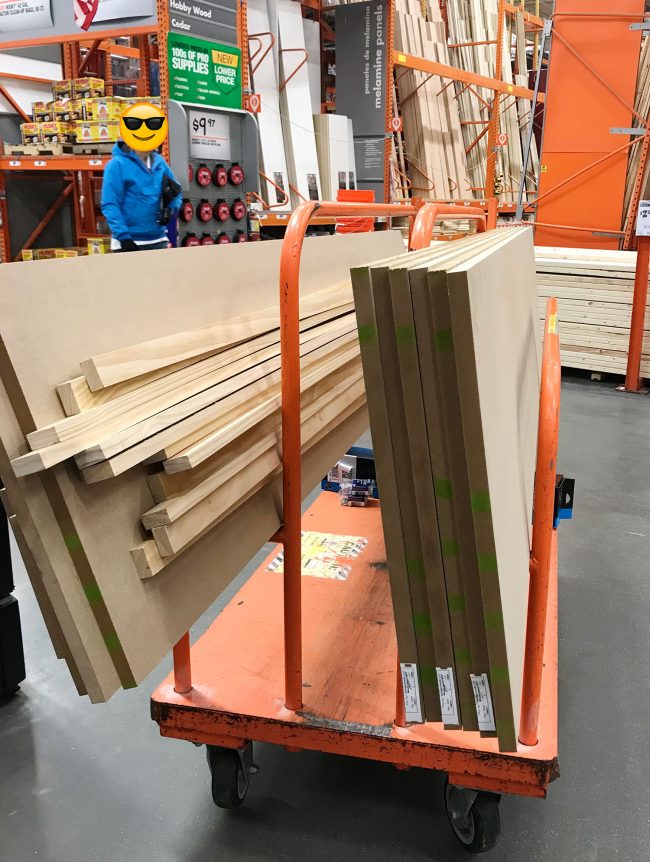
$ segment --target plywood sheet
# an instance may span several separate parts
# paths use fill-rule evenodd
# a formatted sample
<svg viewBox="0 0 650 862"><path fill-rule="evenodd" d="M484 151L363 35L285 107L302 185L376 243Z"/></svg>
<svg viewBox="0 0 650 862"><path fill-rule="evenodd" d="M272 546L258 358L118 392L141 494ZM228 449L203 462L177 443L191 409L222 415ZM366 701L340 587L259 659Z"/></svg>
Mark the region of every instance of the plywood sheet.
<svg viewBox="0 0 650 862"><path fill-rule="evenodd" d="M43 262L33 279L21 264L6 264L0 306L0 372L14 409L0 409L2 442L10 459L26 451L23 434L64 416L56 394L56 384L75 376L80 358L209 323L251 308L269 306L277 295L280 244L271 242L233 248L195 249L137 255ZM27 482L38 491L41 508L34 505L31 515L52 564L53 583L62 595L60 608L72 616L65 638L77 633L92 672L101 660L106 666L94 689L93 699L106 699L120 684L126 687L142 680L241 568L278 526L278 487L262 491L169 566L161 576L141 582L128 552L143 539L138 526L140 516L154 504L143 469L134 469L101 488L83 485L74 469L64 464L47 474L51 495L43 492L40 477L14 481L21 492ZM349 273L349 267L403 247L399 233L305 240L301 281L306 291L326 286ZM323 457L337 458L366 426L363 413L322 443L314 461L305 465L305 479L315 485L321 474ZM22 424L18 434L4 431L14 411ZM94 302L88 302L88 284L95 285Z"/></svg>
<svg viewBox="0 0 650 862"><path fill-rule="evenodd" d="M520 710L528 591L529 542L535 462L540 370L540 342L537 329L537 306L531 231L515 233L508 242L451 270L447 276L455 357L474 524L491 669L490 679L500 748L512 751L516 746Z"/></svg>

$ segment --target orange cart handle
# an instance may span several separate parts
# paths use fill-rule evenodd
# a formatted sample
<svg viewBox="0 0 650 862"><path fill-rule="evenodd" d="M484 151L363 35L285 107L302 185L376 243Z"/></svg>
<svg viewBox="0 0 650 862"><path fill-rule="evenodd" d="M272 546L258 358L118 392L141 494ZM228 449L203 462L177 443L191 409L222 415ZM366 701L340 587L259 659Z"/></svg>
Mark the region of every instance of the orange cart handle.
<svg viewBox="0 0 650 862"><path fill-rule="evenodd" d="M311 219L317 214L321 217L415 217L409 245L410 249L427 247L431 242L435 220L442 216L479 219L479 230L486 230L485 212L477 208L444 204L426 203L418 209L410 204L349 203L312 201L300 204L294 211L287 225L281 253L279 289L280 295L281 384L282 394L283 523L278 535L284 546L284 642L285 664L285 707L297 712L302 706L301 558L301 431L300 408L299 287L301 254L306 231Z"/></svg>
<svg viewBox="0 0 650 862"><path fill-rule="evenodd" d="M560 349L557 328L557 300L551 297L547 304L542 366L538 428L538 444L534 490L534 517L530 566L530 579L519 739L523 745L536 745L539 718L547 608L552 549L555 491L559 430L561 373Z"/></svg>

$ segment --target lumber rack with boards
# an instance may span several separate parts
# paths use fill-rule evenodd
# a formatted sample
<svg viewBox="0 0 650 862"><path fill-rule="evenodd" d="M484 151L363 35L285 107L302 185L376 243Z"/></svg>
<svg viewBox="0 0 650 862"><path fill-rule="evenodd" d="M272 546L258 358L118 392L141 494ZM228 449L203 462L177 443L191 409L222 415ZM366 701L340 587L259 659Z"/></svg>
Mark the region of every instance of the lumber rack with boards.
<svg viewBox="0 0 650 862"><path fill-rule="evenodd" d="M283 244L279 283L281 319L284 526L269 540L282 544L282 570L277 567L277 547L193 647L188 632L173 648L173 673L152 693L151 710L163 736L206 745L215 804L228 809L243 803L254 771L253 741L280 744L290 751L315 750L393 763L400 768L415 766L446 771L445 805L452 827L462 842L469 833L492 847L498 836L498 793L544 798L549 784L558 776L557 711L557 595L556 468L559 429L560 363L556 300L548 301L544 337L530 582L520 741L515 753L499 753L497 741L473 731L446 731L436 723L406 726L405 711L380 515L380 501L355 510L340 506L336 495L324 492L303 516L299 491L301 480L299 317L300 260L305 230L314 216L410 217L410 251L428 247L436 218L476 218L479 231L489 228L482 210L425 203L419 210L409 205L302 203L292 214ZM302 529L333 534L360 534L367 541L364 562L351 561L349 576L343 581L302 576ZM369 625L369 618L386 617L382 625Z"/></svg>

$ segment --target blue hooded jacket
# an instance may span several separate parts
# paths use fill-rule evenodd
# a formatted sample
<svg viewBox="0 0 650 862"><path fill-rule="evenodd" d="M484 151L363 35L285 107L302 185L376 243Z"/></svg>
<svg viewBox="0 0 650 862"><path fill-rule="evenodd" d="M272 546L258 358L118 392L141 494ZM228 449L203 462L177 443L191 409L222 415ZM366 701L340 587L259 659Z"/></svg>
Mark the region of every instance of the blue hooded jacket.
<svg viewBox="0 0 650 862"><path fill-rule="evenodd" d="M166 239L166 227L158 223L161 210L161 200L163 179L166 175L175 180L170 168L162 156L155 152L151 153L151 168L149 169L139 156L123 144L118 142L113 149L113 157L106 166L103 180L101 208L110 228L112 236L120 242L129 239L136 241L151 241ZM174 214L179 210L182 203L182 195L178 194L170 207Z"/></svg>

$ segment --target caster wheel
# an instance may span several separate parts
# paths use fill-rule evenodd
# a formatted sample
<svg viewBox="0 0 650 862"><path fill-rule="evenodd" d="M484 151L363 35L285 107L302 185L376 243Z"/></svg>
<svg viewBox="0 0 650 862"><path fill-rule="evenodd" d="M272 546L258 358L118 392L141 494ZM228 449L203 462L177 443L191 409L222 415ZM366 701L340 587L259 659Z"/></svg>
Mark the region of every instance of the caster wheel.
<svg viewBox="0 0 650 862"><path fill-rule="evenodd" d="M445 806L452 829L459 843L469 852L476 854L486 852L494 848L500 833L499 795L481 791L474 791L452 785L447 781L445 785Z"/></svg>
<svg viewBox="0 0 650 862"><path fill-rule="evenodd" d="M252 742L245 749L241 750L220 748L215 746L206 746L206 755L211 774L211 789L213 801L216 806L223 809L233 809L241 806L245 799L249 789L251 776L257 770L252 761Z"/></svg>

